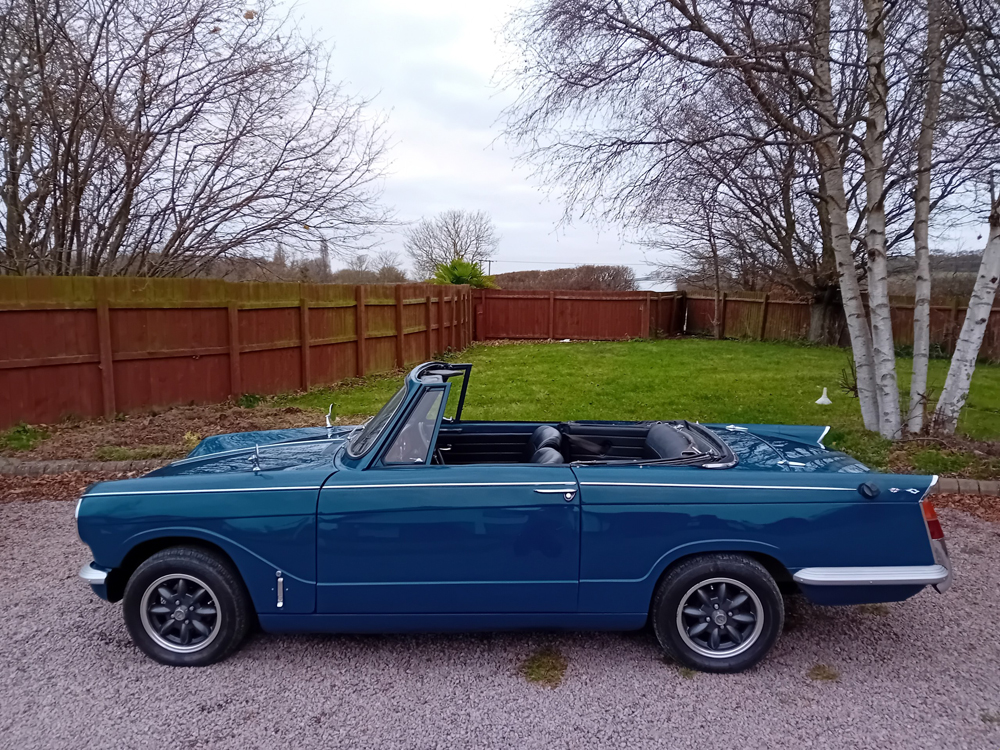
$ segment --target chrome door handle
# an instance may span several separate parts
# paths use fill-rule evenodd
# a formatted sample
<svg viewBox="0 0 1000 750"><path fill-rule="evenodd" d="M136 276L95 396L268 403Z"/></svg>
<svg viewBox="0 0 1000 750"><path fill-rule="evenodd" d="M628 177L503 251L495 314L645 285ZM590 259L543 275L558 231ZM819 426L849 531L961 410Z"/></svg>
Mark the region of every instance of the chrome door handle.
<svg viewBox="0 0 1000 750"><path fill-rule="evenodd" d="M560 489L546 488L533 489L535 493L544 494L560 494L568 502L573 500L577 492L576 488L562 488Z"/></svg>

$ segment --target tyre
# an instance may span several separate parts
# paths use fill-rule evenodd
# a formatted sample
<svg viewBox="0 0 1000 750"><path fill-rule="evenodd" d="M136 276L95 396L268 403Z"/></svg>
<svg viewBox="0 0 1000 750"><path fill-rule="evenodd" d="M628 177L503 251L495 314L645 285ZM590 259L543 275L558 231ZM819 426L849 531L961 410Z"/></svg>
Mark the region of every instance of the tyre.
<svg viewBox="0 0 1000 750"><path fill-rule="evenodd" d="M702 671L721 673L739 672L754 666L770 651L782 630L784 609L782 597L775 581L763 566L749 557L735 554L711 554L685 560L670 571L660 583L654 595L651 611L654 632L666 654L685 666Z"/></svg>
<svg viewBox="0 0 1000 750"><path fill-rule="evenodd" d="M249 598L241 579L230 562L214 552L192 547L174 547L156 553L140 564L127 583L123 599L124 620L133 642L145 653L158 662L173 666L205 666L224 659L237 649L246 635L252 615Z"/></svg>

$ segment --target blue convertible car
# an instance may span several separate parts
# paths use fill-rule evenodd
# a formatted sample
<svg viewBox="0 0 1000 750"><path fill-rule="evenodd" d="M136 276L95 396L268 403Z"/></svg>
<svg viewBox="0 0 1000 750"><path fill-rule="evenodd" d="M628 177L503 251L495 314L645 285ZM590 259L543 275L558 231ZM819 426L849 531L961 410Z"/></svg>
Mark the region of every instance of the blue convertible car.
<svg viewBox="0 0 1000 750"><path fill-rule="evenodd" d="M364 425L221 435L204 440L189 456L140 478L96 484L77 504L78 531L95 558L80 573L102 599L123 601L124 619L134 642L150 657L170 665L207 665L237 650L253 620L268 632L384 632L531 628L640 629L649 621L663 650L683 664L706 671L733 672L751 667L769 651L782 631L784 593L800 592L818 604L847 604L904 600L931 584L943 591L950 582L949 562L940 524L926 496L934 477L875 474L849 456L823 447L824 428L774 425L704 425L685 421L537 423L462 421L471 365L430 362L415 368L381 411Z"/></svg>

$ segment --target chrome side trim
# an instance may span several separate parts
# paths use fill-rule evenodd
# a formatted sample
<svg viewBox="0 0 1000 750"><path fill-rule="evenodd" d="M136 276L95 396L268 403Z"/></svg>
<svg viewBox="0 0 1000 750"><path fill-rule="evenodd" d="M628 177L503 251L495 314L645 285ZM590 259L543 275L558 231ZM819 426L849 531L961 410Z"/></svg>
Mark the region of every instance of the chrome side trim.
<svg viewBox="0 0 1000 750"><path fill-rule="evenodd" d="M823 440L829 432L831 428L830 426L826 426L823 432L819 438L818 437L817 443L820 447L825 449L825 445L823 444Z"/></svg>
<svg viewBox="0 0 1000 750"><path fill-rule="evenodd" d="M310 491L320 490L320 486L280 486L276 487L224 488L168 490L147 490L123 492L91 492L86 496L120 496L174 494L229 493L240 492L293 491L297 490ZM542 486L551 485L575 487L576 482L500 482L436 483L364 484L354 485L327 485L321 488L328 490L334 489L389 488L416 487L481 487L504 486Z"/></svg>
<svg viewBox="0 0 1000 750"><path fill-rule="evenodd" d="M93 492L87 493L86 497L97 496L118 496L176 494L228 493L239 492L291 491L296 490L305 490L314 491L321 488L318 486L281 486L275 487L229 488L188 489L174 490L150 490L115 492Z"/></svg>
<svg viewBox="0 0 1000 750"><path fill-rule="evenodd" d="M854 585L859 586L882 585L929 585L943 583L949 576L949 570L943 564L920 566L849 567L805 568L792 575L795 581L802 584L821 586Z"/></svg>
<svg viewBox="0 0 1000 750"><path fill-rule="evenodd" d="M699 489L751 489L774 490L804 490L827 491L856 492L856 488L848 488L805 486L766 485L689 484L685 483L643 483L621 482L580 482L584 486L607 486L640 487L692 488Z"/></svg>
<svg viewBox="0 0 1000 750"><path fill-rule="evenodd" d="M107 572L93 568L91 564L87 564L82 567L79 573L79 576L90 585L102 585L106 582Z"/></svg>
<svg viewBox="0 0 1000 750"><path fill-rule="evenodd" d="M576 482L562 481L564 482L476 482L454 483L407 483L342 485L332 484L323 486L323 490L350 489L364 489L432 487L485 487L508 486L545 486L576 487Z"/></svg>

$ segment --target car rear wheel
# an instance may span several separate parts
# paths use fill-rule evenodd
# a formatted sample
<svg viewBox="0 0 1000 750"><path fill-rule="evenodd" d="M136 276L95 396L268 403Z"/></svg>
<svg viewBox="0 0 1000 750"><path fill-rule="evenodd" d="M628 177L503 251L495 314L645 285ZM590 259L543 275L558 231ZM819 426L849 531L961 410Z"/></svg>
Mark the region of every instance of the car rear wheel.
<svg viewBox="0 0 1000 750"><path fill-rule="evenodd" d="M210 551L192 547L174 547L156 553L139 565L126 586L123 599L124 619L132 639L139 648L156 661L173 666L204 666L224 659L239 647L249 627L252 611L244 585L229 561Z"/></svg>
<svg viewBox="0 0 1000 750"><path fill-rule="evenodd" d="M743 671L755 665L769 652L781 632L784 614L782 597L775 581L761 564L747 556L731 554L713 554L688 559L673 568L661 582L654 596L652 610L653 630L666 654L683 665L702 671L728 673Z"/></svg>

